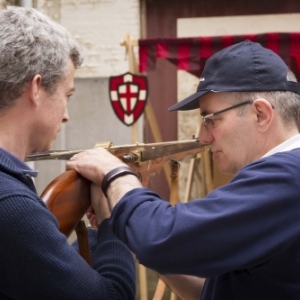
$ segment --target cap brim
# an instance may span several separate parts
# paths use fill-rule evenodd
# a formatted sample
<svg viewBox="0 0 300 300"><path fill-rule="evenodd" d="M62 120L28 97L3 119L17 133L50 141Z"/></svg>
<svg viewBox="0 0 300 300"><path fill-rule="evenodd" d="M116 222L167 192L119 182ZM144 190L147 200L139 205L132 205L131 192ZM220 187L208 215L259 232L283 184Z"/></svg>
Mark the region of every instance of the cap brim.
<svg viewBox="0 0 300 300"><path fill-rule="evenodd" d="M168 107L168 111L182 111L191 110L199 108L199 97L209 92L210 91L206 90L204 91L200 91L195 93L181 101L174 105L169 108Z"/></svg>

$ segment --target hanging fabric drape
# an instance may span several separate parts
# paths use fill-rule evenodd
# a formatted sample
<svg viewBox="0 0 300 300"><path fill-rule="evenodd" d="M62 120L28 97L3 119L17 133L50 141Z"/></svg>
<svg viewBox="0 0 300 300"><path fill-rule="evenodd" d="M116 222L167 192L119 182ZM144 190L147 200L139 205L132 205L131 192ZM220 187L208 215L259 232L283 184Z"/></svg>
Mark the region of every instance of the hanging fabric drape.
<svg viewBox="0 0 300 300"><path fill-rule="evenodd" d="M139 70L141 73L154 70L156 65L157 59L166 59L177 66L177 70L185 70L199 76L203 69L206 60L213 54L226 47L247 39L252 41L261 43L263 46L272 50L280 56L300 80L300 33L269 33L253 35L238 35L234 36L230 35L214 37L200 37L178 38L139 39Z"/></svg>

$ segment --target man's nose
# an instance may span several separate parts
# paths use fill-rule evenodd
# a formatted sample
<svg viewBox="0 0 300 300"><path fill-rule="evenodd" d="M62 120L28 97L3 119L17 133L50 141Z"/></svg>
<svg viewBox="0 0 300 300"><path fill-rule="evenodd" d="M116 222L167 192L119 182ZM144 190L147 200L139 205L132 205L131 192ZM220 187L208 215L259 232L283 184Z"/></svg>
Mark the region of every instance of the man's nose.
<svg viewBox="0 0 300 300"><path fill-rule="evenodd" d="M66 109L63 116L62 123L65 123L69 121L69 117L68 110L66 107Z"/></svg>
<svg viewBox="0 0 300 300"><path fill-rule="evenodd" d="M208 144L212 143L213 139L214 139L212 134L211 134L207 128L204 124L201 124L200 130L199 133L199 139L200 143L207 144Z"/></svg>

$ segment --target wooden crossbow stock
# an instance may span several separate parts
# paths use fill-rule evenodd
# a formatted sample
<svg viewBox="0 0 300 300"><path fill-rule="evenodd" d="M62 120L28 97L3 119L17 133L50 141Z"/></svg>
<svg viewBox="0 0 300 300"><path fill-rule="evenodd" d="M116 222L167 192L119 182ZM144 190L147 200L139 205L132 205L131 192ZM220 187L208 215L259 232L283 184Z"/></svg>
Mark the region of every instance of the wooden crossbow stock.
<svg viewBox="0 0 300 300"><path fill-rule="evenodd" d="M108 150L108 151L122 160L138 174L143 186L147 186L151 175L158 173L167 161L179 161L189 155L194 156L203 151L206 145L199 142L197 138L189 140L165 142L158 143L138 144L115 146L110 142L96 144L95 147L102 147ZM41 195L42 200L45 202L49 209L57 218L59 225L60 231L69 237L72 232L83 217L90 205L90 181L82 177L75 170L68 170L57 177L48 185ZM75 154L85 150L75 150L73 151L50 151L43 153L32 154L26 158L26 161L33 161L55 159L68 160Z"/></svg>

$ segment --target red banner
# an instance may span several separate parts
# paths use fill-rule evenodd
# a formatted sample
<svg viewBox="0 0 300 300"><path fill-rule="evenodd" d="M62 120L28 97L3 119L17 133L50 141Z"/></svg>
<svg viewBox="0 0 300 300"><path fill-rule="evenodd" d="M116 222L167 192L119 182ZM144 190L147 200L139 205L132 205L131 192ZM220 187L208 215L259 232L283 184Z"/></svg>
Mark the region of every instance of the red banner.
<svg viewBox="0 0 300 300"><path fill-rule="evenodd" d="M158 58L166 59L175 64L179 70L185 70L192 73L201 74L206 60L215 53L224 48L247 39L252 41L261 43L263 46L272 50L280 56L300 80L300 33L264 33L266 34L250 35L227 36L211 37L170 38L144 39L139 40L139 66L140 72L144 72L154 70Z"/></svg>

